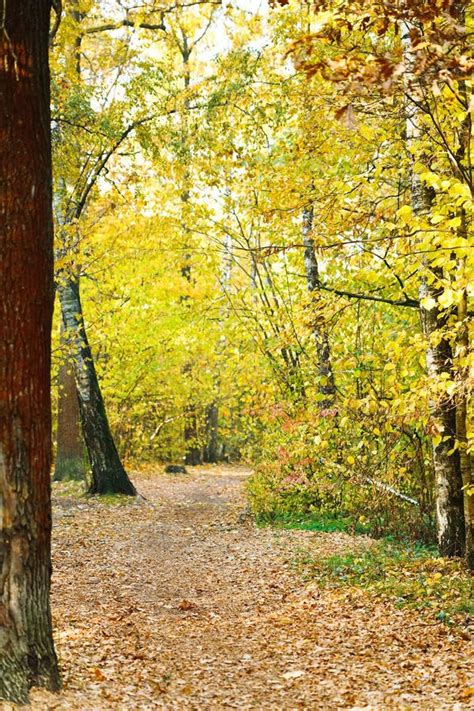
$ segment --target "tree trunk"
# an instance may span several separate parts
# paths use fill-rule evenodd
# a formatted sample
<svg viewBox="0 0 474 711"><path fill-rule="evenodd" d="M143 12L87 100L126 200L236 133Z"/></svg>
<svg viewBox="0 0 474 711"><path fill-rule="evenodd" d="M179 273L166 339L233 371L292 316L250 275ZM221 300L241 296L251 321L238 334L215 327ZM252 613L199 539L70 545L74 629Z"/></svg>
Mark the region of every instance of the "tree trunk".
<svg viewBox="0 0 474 711"><path fill-rule="evenodd" d="M190 403L186 408L185 413L185 421L184 436L186 447L185 464L191 466L196 466L202 464L202 453L201 449L198 445L198 425L196 411L194 404Z"/></svg>
<svg viewBox="0 0 474 711"><path fill-rule="evenodd" d="M89 493L96 494L118 493L132 495L137 493L122 464L111 433L103 399L86 333L82 309L78 280L67 279L57 284L63 320L70 343L71 350L74 354L73 362L83 433L92 470L92 477Z"/></svg>
<svg viewBox="0 0 474 711"><path fill-rule="evenodd" d="M53 260L48 48L50 4L47 0L24 0L3 3L0 33L0 418L0 617L0 699L23 703L27 702L29 689L35 684L56 691L60 685L57 661L53 644L49 596L51 567L50 548L51 522L50 482L51 450L50 345L53 302Z"/></svg>
<svg viewBox="0 0 474 711"><path fill-rule="evenodd" d="M448 395L441 397L437 395L430 401L431 420L438 437L433 445L433 461L435 474L437 530L440 553L445 556L462 556L465 550L465 533L461 465L459 451L456 447L456 405ZM427 342L426 361L428 376L433 384L439 383L447 373L450 380L454 380L453 353L451 343L445 335L448 326L449 312L438 308L439 285L443 277L442 271L425 260L424 268L432 273L429 281L423 276L420 287L420 301L429 298L434 307L426 310L421 304L420 313L424 334ZM406 68L405 80L406 86L406 132L408 149L415 147L425 139L422 106L424 100L420 77L414 78L415 57L412 51L409 25L402 25L402 38ZM433 196L431 190L421 181L419 176L412 168L410 177L411 183L411 201L414 214L418 216L427 216L432 208ZM413 162L427 157L413 154Z"/></svg>
<svg viewBox="0 0 474 711"><path fill-rule="evenodd" d="M459 391L457 395L456 415L457 439L459 447L461 474L463 483L464 503L465 535L465 552L466 564L470 570L474 572L474 473L471 453L468 450L468 441L467 436L469 395L466 383L469 376L468 368L463 361L467 358L470 349L467 307L467 295L465 291L458 307L458 318L460 326L458 334L458 351L457 355L461 362L460 371L462 376Z"/></svg>
<svg viewBox="0 0 474 711"><path fill-rule="evenodd" d="M470 350L470 342L468 304L468 298L466 289L464 289L457 310L458 325L457 338L457 353L459 377L460 382L457 394L456 409L457 440L459 448L461 472L463 484L465 535L465 556L467 567L474 572L474 472L472 455L468 449L469 412L470 400L469 368L468 361ZM469 111L464 120L459 133L459 145L457 153L457 160L464 163L469 169L470 163L468 156L472 133L472 118ZM452 10L460 24L465 25L465 13L466 7L463 2L455 2ZM461 223L458 229L458 234L464 239L468 240L468 229L467 218L465 210L461 209ZM460 92L467 106L472 100L473 94L472 89L468 91L467 83L463 81L459 85ZM465 274L466 266L466 258L462 257L458 261L460 275Z"/></svg>
<svg viewBox="0 0 474 711"><path fill-rule="evenodd" d="M456 448L456 424L457 414L455 401L448 395L440 396L436 395L430 402L430 411L432 423L437 435L442 437L440 442L436 439L433 445L433 459L436 487L436 506L438 541L440 553L445 556L462 556L465 551L465 536L461 464L460 451ZM435 307L429 310L421 307L421 316L423 329L427 342L426 360L428 376L433 383L439 382L446 373L450 381L455 378L453 367L453 354L450 342L444 337L439 338L439 334L447 325L447 314ZM424 281L420 289L420 300L428 297L436 299L439 293Z"/></svg>
<svg viewBox="0 0 474 711"><path fill-rule="evenodd" d="M87 464L85 446L82 434L80 416L79 404L76 385L73 372L73 365L69 360L60 365L58 376L58 406L57 429L57 442L54 481L67 480L85 480ZM64 339L63 327L61 327L61 338Z"/></svg>
<svg viewBox="0 0 474 711"><path fill-rule="evenodd" d="M217 463L219 459L218 430L219 410L217 403L213 402L207 409L206 414L206 444L204 451L203 461L206 463Z"/></svg>
<svg viewBox="0 0 474 711"><path fill-rule="evenodd" d="M318 393L320 397L318 401L319 408L323 410L329 408L333 405L336 394L334 375L332 370L330 345L327 331L324 325L319 325L315 317L313 324L313 334L316 346L318 381ZM312 234L314 218L314 211L312 205L305 208L303 212L303 225L302 229L303 243L305 248L304 259L308 290L311 295L318 289L319 279L319 272Z"/></svg>

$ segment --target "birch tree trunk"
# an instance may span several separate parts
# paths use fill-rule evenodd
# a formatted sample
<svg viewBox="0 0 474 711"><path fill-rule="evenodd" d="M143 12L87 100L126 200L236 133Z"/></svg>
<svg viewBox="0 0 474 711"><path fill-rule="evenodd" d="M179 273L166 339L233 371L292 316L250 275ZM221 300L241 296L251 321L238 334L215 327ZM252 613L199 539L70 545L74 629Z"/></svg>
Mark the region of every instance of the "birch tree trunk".
<svg viewBox="0 0 474 711"><path fill-rule="evenodd" d="M99 383L84 323L78 280L67 279L57 285L64 325L70 340L70 348L73 355L74 374L77 388L83 433L92 469L92 477L89 493L96 494L118 493L132 495L137 493L122 464L111 432Z"/></svg>
<svg viewBox="0 0 474 711"><path fill-rule="evenodd" d="M443 438L433 445L433 461L435 473L436 491L435 501L436 505L437 531L440 553L445 556L462 556L465 552L465 528L464 521L461 461L459 449L456 448L457 422L456 402L448 395L433 397L430 402L431 419L435 429ZM426 362L428 375L433 383L439 382L445 373L450 381L455 377L453 366L453 351L450 342L444 337L438 336L447 326L447 314L435 307L429 310L421 307L421 316L424 334L427 341ZM424 281L420 288L420 300L427 298L436 299L439 294L435 288Z"/></svg>
<svg viewBox="0 0 474 711"><path fill-rule="evenodd" d="M316 347L318 380L318 392L320 396L318 403L319 408L323 410L329 408L333 405L336 394L334 375L332 370L330 345L327 331L324 325L319 325L315 319L313 323L313 335ZM319 270L312 235L314 220L314 210L312 205L305 207L303 214L302 234L304 247L304 260L308 291L312 296L318 288L319 280Z"/></svg>
<svg viewBox="0 0 474 711"><path fill-rule="evenodd" d="M435 430L442 437L436 439L432 449L436 488L436 510L438 545L442 556L462 556L465 551L465 535L461 465L459 451L456 447L456 404L448 395L436 396L430 402L431 419ZM427 343L426 364L428 375L433 384L440 382L447 374L450 380L454 379L453 350L450 342L445 335L448 325L449 313L439 308L437 300L441 292L439 285L443 277L442 269L434 267L426 260L424 266L426 271L430 273L430 279L423 277L420 286L420 302L429 299L434 308L427 309L420 305L420 313L423 330ZM423 90L421 78L415 76L416 57L412 50L409 25L403 24L402 37L406 70L405 76L406 96L406 137L408 149L414 148L426 138L423 126ZM412 168L410 178L411 201L414 214L421 217L429 214L434 199L431 191ZM413 164L416 157L413 152Z"/></svg>
<svg viewBox="0 0 474 711"><path fill-rule="evenodd" d="M18 0L0 3L0 374L0 699L26 704L29 690L34 684L56 691L60 685L57 661L53 644L49 596L51 567L50 546L51 523L50 482L51 452L50 347L53 302L53 252L48 47L50 4L48 0Z"/></svg>

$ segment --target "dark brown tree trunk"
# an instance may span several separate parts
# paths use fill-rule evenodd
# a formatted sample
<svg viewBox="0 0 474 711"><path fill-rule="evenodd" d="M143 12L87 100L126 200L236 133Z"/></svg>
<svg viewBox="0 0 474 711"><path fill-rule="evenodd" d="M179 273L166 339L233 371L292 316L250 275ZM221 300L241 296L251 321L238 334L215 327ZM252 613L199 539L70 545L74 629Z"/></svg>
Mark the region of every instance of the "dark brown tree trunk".
<svg viewBox="0 0 474 711"><path fill-rule="evenodd" d="M206 444L204 451L203 461L206 463L217 463L219 459L218 425L219 423L219 409L217 403L213 403L207 408L206 415Z"/></svg>
<svg viewBox="0 0 474 711"><path fill-rule="evenodd" d="M324 324L319 323L314 315L313 326L313 334L316 348L317 360L319 408L324 409L330 408L334 403L336 392L334 376L331 361L331 351L327 329ZM317 291L319 283L319 270L312 236L314 216L312 204L304 209L302 230L303 242L305 248L304 259L308 292L312 295Z"/></svg>
<svg viewBox="0 0 474 711"><path fill-rule="evenodd" d="M0 21L0 371L0 654L0 699L24 703L33 684L57 691L60 681L53 643L49 596L51 567L50 550L51 520L50 485L51 447L50 357L51 324L53 305L53 260L48 48L50 4L47 0L4 1Z"/></svg>
<svg viewBox="0 0 474 711"><path fill-rule="evenodd" d="M79 403L73 369L73 364L68 360L60 365L58 376L58 407L55 470L54 481L69 480L85 480L86 476L87 463L86 450L81 427ZM61 338L65 338L61 327Z"/></svg>
<svg viewBox="0 0 474 711"><path fill-rule="evenodd" d="M65 279L58 284L58 289L64 325L70 340L70 348L73 355L74 372L76 383L83 433L89 457L92 473L92 478L89 493L96 494L118 493L132 495L137 493L122 464L113 439L85 328L80 297L79 284L78 280Z"/></svg>

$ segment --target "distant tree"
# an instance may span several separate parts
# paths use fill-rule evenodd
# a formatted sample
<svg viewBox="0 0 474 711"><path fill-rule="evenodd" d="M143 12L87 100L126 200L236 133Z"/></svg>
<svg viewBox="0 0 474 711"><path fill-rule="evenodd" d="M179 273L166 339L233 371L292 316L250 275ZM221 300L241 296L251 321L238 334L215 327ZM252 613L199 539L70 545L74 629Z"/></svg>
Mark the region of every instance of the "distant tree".
<svg viewBox="0 0 474 711"><path fill-rule="evenodd" d="M50 389L50 345L53 304L53 240L51 198L51 164L48 49L50 10L50 0L17 0L0 4L0 371L0 506L2 526L0 532L0 699L25 703L32 685L57 690L60 684L57 660L54 650L49 598L51 566L50 553L51 516L50 491L51 444Z"/></svg>
<svg viewBox="0 0 474 711"><path fill-rule="evenodd" d="M54 481L69 480L84 480L86 475L87 459L85 444L82 434L79 403L73 370L73 366L69 359L60 364L58 375L58 395L56 449L54 476Z"/></svg>

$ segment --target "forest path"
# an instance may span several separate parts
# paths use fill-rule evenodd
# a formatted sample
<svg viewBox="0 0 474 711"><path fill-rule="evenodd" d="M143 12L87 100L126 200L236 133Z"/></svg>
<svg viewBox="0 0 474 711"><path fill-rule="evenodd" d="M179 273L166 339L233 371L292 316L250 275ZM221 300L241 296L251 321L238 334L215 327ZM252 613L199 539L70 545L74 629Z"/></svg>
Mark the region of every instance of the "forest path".
<svg viewBox="0 0 474 711"><path fill-rule="evenodd" d="M304 582L292 563L300 551L311 548L312 554L324 556L370 545L369 540L346 535L261 529L242 521L244 481L249 472L236 466L193 470L189 476L174 476L151 472L133 477L147 501L110 505L97 500L58 499L55 506L53 604L57 642L64 679L64 691L57 697L38 690L32 693L32 709L273 709L467 709L462 697L470 666L467 642L454 638L444 626L426 624L414 614L397 610L364 594L319 589Z"/></svg>

